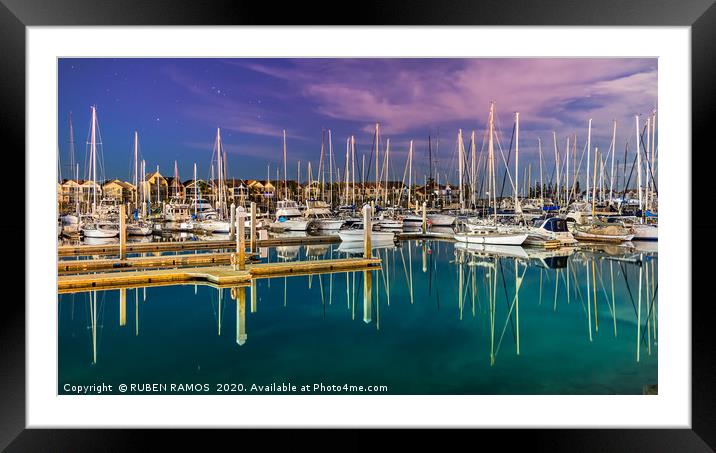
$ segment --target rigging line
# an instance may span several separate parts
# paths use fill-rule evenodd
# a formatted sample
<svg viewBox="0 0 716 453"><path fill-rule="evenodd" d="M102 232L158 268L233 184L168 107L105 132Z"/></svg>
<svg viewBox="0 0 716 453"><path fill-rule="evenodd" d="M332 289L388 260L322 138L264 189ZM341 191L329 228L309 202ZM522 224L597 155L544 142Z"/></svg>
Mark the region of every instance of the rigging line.
<svg viewBox="0 0 716 453"><path fill-rule="evenodd" d="M619 264L622 271L622 274L624 278L630 298L634 311L634 315L637 316L637 309L634 300L633 295L631 291L630 286L628 282L627 274L626 270L623 265L623 262L620 261Z"/></svg>
<svg viewBox="0 0 716 453"><path fill-rule="evenodd" d="M503 174L501 191L500 192L500 198L503 198L505 184L506 178L509 174L509 165L511 158L511 153L515 135L516 123L515 123L512 130L510 143L508 151L508 155L507 159L505 163L505 170ZM498 146L502 155L504 162L504 154L502 154L502 150L499 141L499 136L497 140ZM514 191L514 184L510 176L510 181Z"/></svg>
<svg viewBox="0 0 716 453"><path fill-rule="evenodd" d="M507 307L510 306L509 302L509 298L506 287L505 271L504 270L502 260L498 259L500 265L500 269L502 276L503 288L505 296L505 302ZM513 337L513 339L516 343L516 338L514 324L514 319L511 318L510 313L508 313L509 320L510 320L511 330ZM497 278L497 273L495 277Z"/></svg>
<svg viewBox="0 0 716 453"><path fill-rule="evenodd" d="M650 160L648 155L648 151L645 148L645 146L643 138L646 128L645 126L644 128L641 135L641 147L644 152L646 164L647 164L647 168L649 173L649 176L651 176L651 180L654 187L653 189L655 194L658 195L657 185L656 184L652 171Z"/></svg>

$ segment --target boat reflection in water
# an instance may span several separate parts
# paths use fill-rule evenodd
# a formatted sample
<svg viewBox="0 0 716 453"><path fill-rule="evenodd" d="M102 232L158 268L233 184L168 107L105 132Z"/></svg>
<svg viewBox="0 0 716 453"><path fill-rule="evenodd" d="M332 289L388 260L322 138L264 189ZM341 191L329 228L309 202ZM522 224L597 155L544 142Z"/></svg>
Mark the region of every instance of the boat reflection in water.
<svg viewBox="0 0 716 453"><path fill-rule="evenodd" d="M91 384L100 381L116 385L123 382L210 383L210 393L217 393L215 383L236 382L245 384L274 382L385 385L392 394L641 394L644 386L657 384L658 253L626 245L601 245L553 250L460 244L432 241L406 241L373 248L372 253L383 260L380 270L341 272L254 280L241 287L221 288L205 285L177 285L65 294L59 296L59 383ZM268 261L342 258L363 254L362 246L320 245L266 249Z"/></svg>

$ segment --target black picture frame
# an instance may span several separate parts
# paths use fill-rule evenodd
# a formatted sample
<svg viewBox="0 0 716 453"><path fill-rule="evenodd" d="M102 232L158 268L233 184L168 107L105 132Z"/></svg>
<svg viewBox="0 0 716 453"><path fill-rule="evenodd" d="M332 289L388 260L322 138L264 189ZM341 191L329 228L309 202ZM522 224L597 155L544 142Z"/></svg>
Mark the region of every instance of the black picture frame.
<svg viewBox="0 0 716 453"><path fill-rule="evenodd" d="M561 0L524 1L504 0L438 2L434 1L365 1L350 5L349 12L330 2L313 2L310 8L303 2L280 4L239 0L200 1L181 0L129 1L107 0L0 0L0 100L0 127L4 143L15 150L25 149L25 30L30 26L118 25L320 25L440 25L621 26L691 26L692 116L691 149L699 149L698 160L689 154L689 137L684 137L684 149L677 150L692 161L692 214L705 208L714 160L710 136L716 105L716 7L713 0L603 0L588 2ZM587 451L598 450L659 450L710 451L716 447L716 370L711 332L711 297L697 297L699 287L708 295L711 270L703 256L692 255L692 292L676 303L692 303L692 429L674 430L529 430L529 446L540 445L551 450ZM134 448L144 444L137 440L140 436L153 437L162 432L111 430L55 430L25 429L25 306L5 298L0 319L0 447L13 451L75 451L87 449ZM706 215L691 218L691 240L710 237L716 230L716 222ZM505 433L481 432L480 445L488 445L490 440L504 441ZM16 275L24 266L5 260L5 276ZM184 443L187 434L171 432L172 442ZM18 235L17 228L0 226L0 233ZM333 12L333 17L321 17L316 11ZM23 160L19 160L17 168L26 168ZM684 181L684 189L689 191L689 182ZM15 151L16 159L23 154Z"/></svg>

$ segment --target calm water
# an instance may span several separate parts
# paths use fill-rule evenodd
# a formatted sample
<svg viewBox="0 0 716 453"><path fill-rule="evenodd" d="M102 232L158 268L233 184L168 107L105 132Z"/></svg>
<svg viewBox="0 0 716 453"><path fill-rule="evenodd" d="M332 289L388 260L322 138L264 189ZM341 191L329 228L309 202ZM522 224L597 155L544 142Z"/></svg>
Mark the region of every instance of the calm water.
<svg viewBox="0 0 716 453"><path fill-rule="evenodd" d="M613 247L557 253L510 248L506 250L468 250L447 242L413 241L373 251L384 259L382 270L257 280L254 305L250 288L245 288L245 303L235 302L231 290L192 285L157 287L64 295L59 296L59 394L70 393L64 385L108 384L116 394L119 384L168 384L155 393L198 393L179 386L172 392L169 384L208 384L208 393L265 393L251 385L269 386L273 383L301 386L328 385L387 386L378 393L407 394L642 394L645 385L657 384L658 287L656 244L642 244L637 248ZM346 257L344 246L322 246L272 248L265 259L271 261ZM364 298L364 282L370 281L370 300ZM316 393L337 393L319 388ZM339 393L359 393L347 388Z"/></svg>

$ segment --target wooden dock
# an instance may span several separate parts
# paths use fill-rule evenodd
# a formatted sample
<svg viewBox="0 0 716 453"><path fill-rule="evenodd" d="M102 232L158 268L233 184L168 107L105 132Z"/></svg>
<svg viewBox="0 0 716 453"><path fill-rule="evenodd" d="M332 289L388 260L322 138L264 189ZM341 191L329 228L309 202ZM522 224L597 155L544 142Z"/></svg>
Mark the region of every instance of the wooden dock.
<svg viewBox="0 0 716 453"><path fill-rule="evenodd" d="M211 266L230 264L232 253L226 252L224 253L209 253L151 256L147 257L136 257L120 260L115 258L107 259L62 260L57 263L58 275L74 273L81 273L107 271L141 270L167 268ZM247 254L247 259L252 259L255 255Z"/></svg>
<svg viewBox="0 0 716 453"><path fill-rule="evenodd" d="M162 242L126 243L126 254L136 254L158 252L172 252L185 251L208 250L236 249L236 240L199 240L195 241L182 241ZM340 242L339 235L325 235L323 236L287 237L277 237L256 240L257 247L266 247L334 243ZM66 245L58 246L58 257L64 257L99 255L120 255L120 244L109 244L107 245Z"/></svg>
<svg viewBox="0 0 716 453"><path fill-rule="evenodd" d="M218 287L228 287L249 286L252 279L343 272L349 272L379 269L381 264L381 258L349 258L341 259L251 264L246 264L245 270L235 270L230 266L215 266L196 268L187 268L110 272L75 275L58 275L58 293L61 294L94 290L109 290L113 289L184 284L207 284Z"/></svg>

